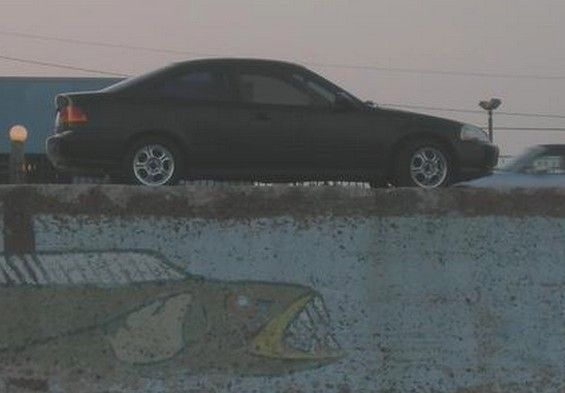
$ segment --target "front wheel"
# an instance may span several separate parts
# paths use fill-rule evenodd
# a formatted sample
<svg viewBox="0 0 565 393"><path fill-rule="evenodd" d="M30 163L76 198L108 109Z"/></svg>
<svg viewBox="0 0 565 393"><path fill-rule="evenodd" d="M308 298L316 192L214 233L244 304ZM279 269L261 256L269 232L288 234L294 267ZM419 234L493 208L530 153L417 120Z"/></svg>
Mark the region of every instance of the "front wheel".
<svg viewBox="0 0 565 393"><path fill-rule="evenodd" d="M395 185L403 187L418 187L431 189L448 185L454 171L452 161L448 152L442 145L432 141L420 141L409 143L405 148L401 150L397 158L396 165Z"/></svg>
<svg viewBox="0 0 565 393"><path fill-rule="evenodd" d="M126 176L132 183L155 187L160 186L177 184L182 167L182 160L181 155L177 148L170 142L164 139L158 138L145 138L135 142L129 150L124 163L124 168Z"/></svg>

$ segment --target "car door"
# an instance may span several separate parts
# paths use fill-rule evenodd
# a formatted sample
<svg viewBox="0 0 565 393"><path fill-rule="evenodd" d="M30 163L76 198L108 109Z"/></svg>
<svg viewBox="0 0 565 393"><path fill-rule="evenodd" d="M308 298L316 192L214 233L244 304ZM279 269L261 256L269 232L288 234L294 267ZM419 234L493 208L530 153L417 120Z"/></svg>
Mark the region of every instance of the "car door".
<svg viewBox="0 0 565 393"><path fill-rule="evenodd" d="M384 167L382 160L384 147L392 129L392 122L386 117L378 115L377 111L360 102L344 91L315 74L307 71L295 70L291 77L303 84L305 89L319 97L315 100L316 105L311 106L305 114L305 125L298 138L303 151L298 154L304 161L303 165L312 172L331 176L342 175L362 175L371 178L379 169Z"/></svg>
<svg viewBox="0 0 565 393"><path fill-rule="evenodd" d="M272 65L250 65L240 64L236 69L236 88L238 92L237 121L238 128L231 136L231 154L237 158L237 167L252 173L292 177L297 174L297 155L301 150L299 143L298 136L305 126L304 114L311 104L311 98L304 92L285 79L284 74L280 68Z"/></svg>

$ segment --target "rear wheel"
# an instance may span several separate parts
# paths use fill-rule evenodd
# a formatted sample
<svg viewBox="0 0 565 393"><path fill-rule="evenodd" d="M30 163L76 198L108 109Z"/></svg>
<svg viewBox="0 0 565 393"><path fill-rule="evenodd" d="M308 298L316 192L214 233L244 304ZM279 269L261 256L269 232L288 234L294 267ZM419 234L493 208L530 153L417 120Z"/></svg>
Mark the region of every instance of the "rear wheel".
<svg viewBox="0 0 565 393"><path fill-rule="evenodd" d="M396 186L407 187L435 188L448 185L454 171L452 160L446 148L437 142L433 141L420 140L411 142L400 151L396 161L395 182Z"/></svg>
<svg viewBox="0 0 565 393"><path fill-rule="evenodd" d="M180 153L176 146L171 142L163 138L153 137L141 139L134 143L128 151L124 164L124 171L128 180L132 183L155 187L166 185L172 185L177 183L182 169L182 158Z"/></svg>

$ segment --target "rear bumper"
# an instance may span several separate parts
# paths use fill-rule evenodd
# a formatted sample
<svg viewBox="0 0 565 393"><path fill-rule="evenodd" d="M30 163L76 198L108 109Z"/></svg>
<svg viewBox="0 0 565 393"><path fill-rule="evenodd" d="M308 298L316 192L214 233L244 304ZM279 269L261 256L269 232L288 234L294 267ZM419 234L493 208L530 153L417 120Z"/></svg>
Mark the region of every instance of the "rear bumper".
<svg viewBox="0 0 565 393"><path fill-rule="evenodd" d="M104 159L100 159L78 154L85 146L89 146L89 142L72 131L67 131L50 136L46 141L46 154L53 166L59 171L73 174L86 175L97 175L112 174L119 171L119 161Z"/></svg>

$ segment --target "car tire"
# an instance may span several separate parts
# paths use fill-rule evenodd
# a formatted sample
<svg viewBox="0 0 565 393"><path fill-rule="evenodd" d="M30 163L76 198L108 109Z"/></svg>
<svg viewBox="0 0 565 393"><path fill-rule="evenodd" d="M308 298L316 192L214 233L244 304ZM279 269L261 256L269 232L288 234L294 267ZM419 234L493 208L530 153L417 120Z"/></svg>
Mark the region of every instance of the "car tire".
<svg viewBox="0 0 565 393"><path fill-rule="evenodd" d="M399 187L412 187L429 188L427 189L442 187L449 185L455 171L453 160L448 150L442 144L432 140L416 140L408 143L400 150L395 160L394 173L394 184Z"/></svg>
<svg viewBox="0 0 565 393"><path fill-rule="evenodd" d="M134 142L129 148L124 161L123 167L124 177L128 183L155 187L176 184L180 178L183 167L183 158L179 149L173 142L167 139L159 137L144 137Z"/></svg>

